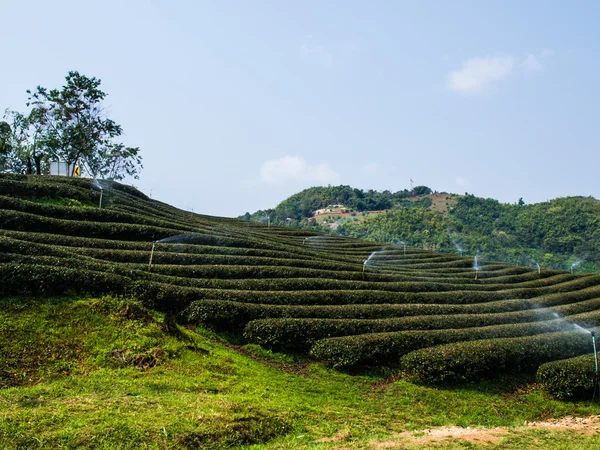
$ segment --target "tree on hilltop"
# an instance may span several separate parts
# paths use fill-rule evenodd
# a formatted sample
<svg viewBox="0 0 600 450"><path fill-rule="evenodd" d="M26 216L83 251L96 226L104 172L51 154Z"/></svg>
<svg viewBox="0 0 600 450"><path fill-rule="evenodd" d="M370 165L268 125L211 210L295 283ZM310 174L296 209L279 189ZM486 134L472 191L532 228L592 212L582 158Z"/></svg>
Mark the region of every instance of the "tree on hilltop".
<svg viewBox="0 0 600 450"><path fill-rule="evenodd" d="M83 75L76 71L70 71L65 79L67 83L60 89L49 89L39 86L34 90L28 90L28 100L26 104L31 109L28 115L12 111L6 115L12 120L12 126L8 122L0 131L0 152L22 162L24 169L6 167L2 170L31 173L42 174L44 165L51 159L62 161L72 165L80 165L88 176L115 179L121 179L128 175L137 178L142 165L138 147L127 147L116 140L123 134L122 127L107 116L106 111L102 104L107 94L100 89L101 80Z"/></svg>

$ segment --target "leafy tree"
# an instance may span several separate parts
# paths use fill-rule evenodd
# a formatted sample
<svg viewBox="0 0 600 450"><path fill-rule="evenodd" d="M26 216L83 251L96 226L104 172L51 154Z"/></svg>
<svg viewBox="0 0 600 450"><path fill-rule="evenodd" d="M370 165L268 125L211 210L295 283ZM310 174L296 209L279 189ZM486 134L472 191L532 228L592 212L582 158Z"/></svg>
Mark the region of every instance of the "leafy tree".
<svg viewBox="0 0 600 450"><path fill-rule="evenodd" d="M36 174L42 174L44 170L47 170L46 158L47 154L43 145L42 132L42 128L39 123L36 111L32 111L28 116L16 111L6 110L3 118L10 122L1 122L0 129L0 153L3 157L2 166L2 170L6 170L11 172L33 174L35 169Z"/></svg>
<svg viewBox="0 0 600 450"><path fill-rule="evenodd" d="M126 147L114 140L123 134L121 126L106 116L102 103L107 94L100 89L101 80L94 77L90 78L71 70L66 77L66 83L60 90L56 89L49 90L39 85L34 91L27 91L29 95L27 106L31 106L31 122L42 129L42 144L52 157L70 164L81 164L90 176L122 179L125 175L136 176L141 168L141 158L138 148Z"/></svg>
<svg viewBox="0 0 600 450"><path fill-rule="evenodd" d="M429 187L425 186L415 186L413 190L414 195L420 196L421 195L427 195L432 193L432 191Z"/></svg>
<svg viewBox="0 0 600 450"><path fill-rule="evenodd" d="M98 149L98 151L83 159L81 163L84 169L91 177L104 179L121 180L126 176L132 176L137 179L139 170L138 169L143 167L141 163L141 157L139 154L139 148L126 147L120 143L117 144L110 143Z"/></svg>

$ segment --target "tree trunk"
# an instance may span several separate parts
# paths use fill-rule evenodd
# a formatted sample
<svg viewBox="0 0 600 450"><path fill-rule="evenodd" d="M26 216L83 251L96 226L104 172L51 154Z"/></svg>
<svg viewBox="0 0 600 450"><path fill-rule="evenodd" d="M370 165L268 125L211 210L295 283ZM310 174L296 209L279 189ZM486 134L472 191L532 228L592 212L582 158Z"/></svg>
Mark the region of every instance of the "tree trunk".
<svg viewBox="0 0 600 450"><path fill-rule="evenodd" d="M32 162L31 157L27 157L27 161L26 166L27 166L26 173L29 175L33 174L33 166Z"/></svg>
<svg viewBox="0 0 600 450"><path fill-rule="evenodd" d="M36 171L37 175L41 175L41 162L42 156L34 156Z"/></svg>

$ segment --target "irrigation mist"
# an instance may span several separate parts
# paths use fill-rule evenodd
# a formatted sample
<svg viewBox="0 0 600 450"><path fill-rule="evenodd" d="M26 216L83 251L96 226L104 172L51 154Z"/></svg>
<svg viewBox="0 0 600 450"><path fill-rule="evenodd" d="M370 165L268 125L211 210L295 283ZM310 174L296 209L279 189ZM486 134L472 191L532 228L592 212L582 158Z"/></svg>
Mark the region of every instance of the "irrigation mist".
<svg viewBox="0 0 600 450"><path fill-rule="evenodd" d="M153 257L154 252L157 241L156 241L152 243L152 245L149 262L148 267L148 272L151 272L152 267Z"/></svg>
<svg viewBox="0 0 600 450"><path fill-rule="evenodd" d="M553 316L555 320L558 320L564 323L564 331L575 331L587 333L590 333L591 331L573 322L568 321L567 319L556 312L555 312L553 313L552 314L552 318Z"/></svg>
<svg viewBox="0 0 600 450"><path fill-rule="evenodd" d="M153 257L155 250L157 244L188 244L193 243L194 239L198 239L199 236L192 233L187 233L185 234L181 234L168 237L152 242L152 245L149 260L148 267L148 271L151 272L153 261Z"/></svg>
<svg viewBox="0 0 600 450"><path fill-rule="evenodd" d="M406 244L402 241L397 240L393 240L392 244L395 245L402 245L403 247L403 251L404 257L406 254Z"/></svg>
<svg viewBox="0 0 600 450"><path fill-rule="evenodd" d="M99 207L101 210L102 206L103 194L103 189L98 180L96 179L94 179L94 184L100 191Z"/></svg>
<svg viewBox="0 0 600 450"><path fill-rule="evenodd" d="M480 268L478 264L478 257L476 254L474 257L473 268L475 271L475 280L479 279L478 278L478 275Z"/></svg>
<svg viewBox="0 0 600 450"><path fill-rule="evenodd" d="M584 260L582 259L577 259L576 261L571 264L570 268L570 272L573 273L574 273L574 269L584 262Z"/></svg>

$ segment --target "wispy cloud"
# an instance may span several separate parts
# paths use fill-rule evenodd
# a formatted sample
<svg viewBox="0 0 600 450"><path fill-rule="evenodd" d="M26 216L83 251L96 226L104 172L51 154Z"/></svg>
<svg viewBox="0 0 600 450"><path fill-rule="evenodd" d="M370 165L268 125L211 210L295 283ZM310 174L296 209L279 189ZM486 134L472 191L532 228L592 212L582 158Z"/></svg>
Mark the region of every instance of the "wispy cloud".
<svg viewBox="0 0 600 450"><path fill-rule="evenodd" d="M469 94L483 92L489 87L489 85L506 77L512 72L516 62L514 57L510 56L503 56L501 57L473 58L466 61L461 69L450 73L449 78L449 84L450 88L457 92L464 94Z"/></svg>
<svg viewBox="0 0 600 450"><path fill-rule="evenodd" d="M549 49L545 49L538 54L534 54L528 53L524 60L520 65L526 72L540 72L544 70L544 64L545 60L553 55L553 51Z"/></svg>
<svg viewBox="0 0 600 450"><path fill-rule="evenodd" d="M518 69L527 72L541 72L544 68L543 61L554 53L550 50L546 49L536 55L536 54L529 53L521 60L511 55L477 58L471 58L464 62L461 69L451 72L448 76L448 84L451 89L461 94L476 94L485 92L490 86L514 74Z"/></svg>
<svg viewBox="0 0 600 450"><path fill-rule="evenodd" d="M340 178L339 174L326 163L314 164L307 163L302 157L288 155L281 158L269 160L263 163L260 170L260 178L262 182L270 184L283 184L287 182L300 181L308 181L323 184L333 184L338 183Z"/></svg>
<svg viewBox="0 0 600 450"><path fill-rule="evenodd" d="M528 72L534 72L543 71L544 67L540 60L537 56L530 53L521 64L524 70Z"/></svg>
<svg viewBox="0 0 600 450"><path fill-rule="evenodd" d="M311 35L307 35L304 39L303 43L300 47L300 53L308 57L313 57L323 61L329 64L333 64L333 54L329 51Z"/></svg>

